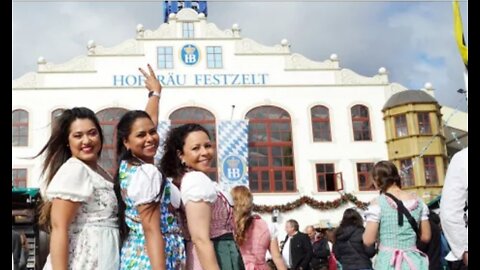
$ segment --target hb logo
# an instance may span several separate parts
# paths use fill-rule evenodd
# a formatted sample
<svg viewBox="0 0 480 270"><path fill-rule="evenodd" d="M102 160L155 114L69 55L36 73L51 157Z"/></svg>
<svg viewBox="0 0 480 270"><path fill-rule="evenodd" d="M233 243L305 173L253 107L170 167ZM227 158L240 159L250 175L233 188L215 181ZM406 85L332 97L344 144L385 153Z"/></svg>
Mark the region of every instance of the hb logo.
<svg viewBox="0 0 480 270"><path fill-rule="evenodd" d="M245 173L245 164L239 157L235 156L229 156L224 160L223 165L223 173L226 178L231 181L234 181L241 180Z"/></svg>
<svg viewBox="0 0 480 270"><path fill-rule="evenodd" d="M197 63L199 59L199 51L196 46L191 44L186 44L181 50L181 58L183 62L187 65L193 65Z"/></svg>

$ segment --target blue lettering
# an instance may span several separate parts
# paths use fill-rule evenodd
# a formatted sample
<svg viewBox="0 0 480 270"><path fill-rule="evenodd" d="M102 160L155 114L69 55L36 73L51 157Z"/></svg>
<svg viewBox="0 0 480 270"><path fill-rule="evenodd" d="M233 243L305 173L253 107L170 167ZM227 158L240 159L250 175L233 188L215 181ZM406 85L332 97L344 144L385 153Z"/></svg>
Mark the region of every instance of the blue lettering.
<svg viewBox="0 0 480 270"><path fill-rule="evenodd" d="M218 78L222 75L220 74L214 74L213 77L214 83L212 84L217 85L221 84L220 83L220 78Z"/></svg>
<svg viewBox="0 0 480 270"><path fill-rule="evenodd" d="M175 85L175 81L172 73L169 73L166 85Z"/></svg>
<svg viewBox="0 0 480 270"><path fill-rule="evenodd" d="M201 81L202 75L200 74L195 74L195 85L199 85Z"/></svg>
<svg viewBox="0 0 480 270"><path fill-rule="evenodd" d="M235 85L238 78L239 78L239 74L235 74L234 76L235 76L231 84L234 85Z"/></svg>
<svg viewBox="0 0 480 270"><path fill-rule="evenodd" d="M267 76L268 78L268 74L258 74L260 75L262 79L262 83L260 84L266 84L266 80L265 82L266 78Z"/></svg>
<svg viewBox="0 0 480 270"><path fill-rule="evenodd" d="M248 80L251 76L251 74L242 74L242 78L243 84L250 84L249 80Z"/></svg>
<svg viewBox="0 0 480 270"><path fill-rule="evenodd" d="M129 75L127 76L126 76L125 80L125 84L129 86L136 85L137 83L137 77L134 75Z"/></svg>
<svg viewBox="0 0 480 270"><path fill-rule="evenodd" d="M184 73L183 76L179 75L178 73L176 76L176 81L177 85L185 85L186 81L186 76ZM181 80L182 78L183 77L183 81Z"/></svg>
<svg viewBox="0 0 480 270"><path fill-rule="evenodd" d="M209 74L204 74L204 84L207 85L211 85L210 78L211 80L211 75Z"/></svg>
<svg viewBox="0 0 480 270"><path fill-rule="evenodd" d="M124 75L114 75L113 78L113 82L114 86L117 86L117 83L121 83L120 84L119 86L123 86Z"/></svg>

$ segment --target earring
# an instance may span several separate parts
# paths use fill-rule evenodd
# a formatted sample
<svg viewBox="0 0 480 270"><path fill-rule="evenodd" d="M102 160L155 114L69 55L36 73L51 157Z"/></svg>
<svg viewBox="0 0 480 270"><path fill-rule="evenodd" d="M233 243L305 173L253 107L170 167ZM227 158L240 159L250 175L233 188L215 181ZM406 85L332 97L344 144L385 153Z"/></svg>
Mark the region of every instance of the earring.
<svg viewBox="0 0 480 270"><path fill-rule="evenodd" d="M187 167L186 162L182 160L181 163L181 164L183 167Z"/></svg>

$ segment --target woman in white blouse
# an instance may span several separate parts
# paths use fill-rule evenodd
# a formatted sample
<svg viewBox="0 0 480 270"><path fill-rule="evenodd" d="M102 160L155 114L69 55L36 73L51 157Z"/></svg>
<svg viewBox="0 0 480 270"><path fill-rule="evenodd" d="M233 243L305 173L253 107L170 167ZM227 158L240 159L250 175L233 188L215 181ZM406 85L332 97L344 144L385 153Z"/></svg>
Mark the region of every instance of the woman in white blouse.
<svg viewBox="0 0 480 270"><path fill-rule="evenodd" d="M174 128L168 133L164 146L164 154L160 162L161 167L166 176L173 178L174 184L180 188L183 206L182 210L185 216L183 227L185 238L187 242L187 270L220 270L237 270L244 269L243 261L233 236L234 227L233 222L233 202L230 194L222 191L207 175L215 152L208 131L200 125L191 123Z"/></svg>
<svg viewBox="0 0 480 270"><path fill-rule="evenodd" d="M43 169L46 187L45 195L46 199L41 209L39 223L51 231L50 244L50 254L45 265L45 269L64 270L68 269L77 270L92 270L96 269L117 270L119 265L119 236L117 212L117 204L111 176L97 164L102 149L103 135L99 122L94 112L87 108L81 107L66 110L53 122L53 129L49 140L36 157L46 153Z"/></svg>

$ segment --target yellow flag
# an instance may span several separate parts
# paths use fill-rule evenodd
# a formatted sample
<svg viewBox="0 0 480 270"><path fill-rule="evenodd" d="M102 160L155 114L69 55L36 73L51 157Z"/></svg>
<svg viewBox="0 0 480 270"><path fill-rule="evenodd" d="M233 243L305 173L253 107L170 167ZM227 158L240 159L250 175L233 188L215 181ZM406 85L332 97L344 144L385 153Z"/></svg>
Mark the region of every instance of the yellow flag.
<svg viewBox="0 0 480 270"><path fill-rule="evenodd" d="M465 39L464 39L462 22L458 0L454 0L452 4L453 4L454 26L454 31L455 37L461 56L466 68L468 69L468 49L465 43Z"/></svg>

